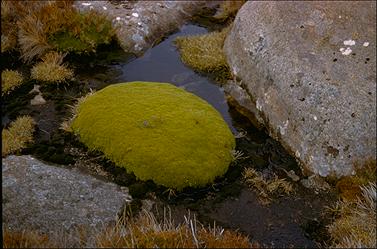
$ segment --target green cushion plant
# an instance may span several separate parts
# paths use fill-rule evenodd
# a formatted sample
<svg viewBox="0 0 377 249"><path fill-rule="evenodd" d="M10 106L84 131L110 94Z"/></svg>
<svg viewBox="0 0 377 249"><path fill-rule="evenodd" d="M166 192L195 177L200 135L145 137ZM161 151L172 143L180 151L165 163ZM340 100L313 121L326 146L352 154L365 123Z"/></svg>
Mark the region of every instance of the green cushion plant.
<svg viewBox="0 0 377 249"><path fill-rule="evenodd" d="M121 167L125 167L127 171L132 172L141 180L152 180L158 184L179 190L189 186L194 187L203 186L214 181L216 177L225 174L232 159L231 151L235 148L235 139L229 128L217 111L204 100L182 89L166 83L146 82L132 82L111 85L87 97L78 107L76 115L71 126L72 130L89 149L102 151L106 157Z"/></svg>

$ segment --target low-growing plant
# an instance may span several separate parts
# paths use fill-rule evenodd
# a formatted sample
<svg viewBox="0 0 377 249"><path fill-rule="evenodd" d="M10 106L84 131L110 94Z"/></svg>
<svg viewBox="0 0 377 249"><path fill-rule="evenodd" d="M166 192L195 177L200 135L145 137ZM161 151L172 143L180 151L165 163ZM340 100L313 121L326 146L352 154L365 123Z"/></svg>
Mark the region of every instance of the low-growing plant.
<svg viewBox="0 0 377 249"><path fill-rule="evenodd" d="M214 226L206 228L195 219L197 218L184 217L186 221L176 226L170 216L166 216L160 223L150 211L142 210L139 216L135 219L129 219L124 222L125 225L119 224L106 230L97 237L96 241L99 248L107 248L251 248L248 238L239 233Z"/></svg>
<svg viewBox="0 0 377 249"><path fill-rule="evenodd" d="M256 190L258 194L261 199L262 203L268 204L272 201L271 195L274 194L282 195L291 194L294 190L292 184L284 179L280 179L276 176L273 178L268 180L263 177L259 172L252 168L246 168L243 173L243 177L245 182L252 188Z"/></svg>
<svg viewBox="0 0 377 249"><path fill-rule="evenodd" d="M2 71L1 75L2 91L2 95L4 95L8 94L16 88L21 85L23 81L23 77L22 76L19 72L13 70L9 70L7 69L3 71Z"/></svg>
<svg viewBox="0 0 377 249"><path fill-rule="evenodd" d="M376 229L377 225L376 220L377 219L376 214L376 182L370 182L370 183L361 187L361 195L356 199L351 200L347 199L338 202L337 205L338 218L328 227L328 229L333 241L331 247L342 248L377 248L376 237L377 239Z"/></svg>
<svg viewBox="0 0 377 249"><path fill-rule="evenodd" d="M371 182L376 182L377 180L376 163L376 159L370 159L361 164L355 163L355 176L347 176L343 177L336 183L336 187L339 192L342 199L352 200L356 198L361 195L361 190L360 186L364 186Z"/></svg>
<svg viewBox="0 0 377 249"><path fill-rule="evenodd" d="M225 55L223 51L223 46L225 38L229 31L230 27L228 27L219 32L217 31L207 34L203 35L199 35L184 37L177 37L175 41L180 53L182 61L187 65L191 67L195 70L202 72L216 75L216 80L222 83L223 82L231 78L231 73L228 65L226 59Z"/></svg>
<svg viewBox="0 0 377 249"><path fill-rule="evenodd" d="M35 123L31 117L27 116L21 116L14 121L10 123L9 128L2 129L2 155L3 157L7 155L18 151L26 147L28 143L33 142L33 135Z"/></svg>
<svg viewBox="0 0 377 249"><path fill-rule="evenodd" d="M73 70L69 69L65 64L63 64L64 55L60 53L56 52L49 52L42 58L42 62L36 64L31 70L31 78L40 81L50 83L60 83L72 79L74 75Z"/></svg>
<svg viewBox="0 0 377 249"><path fill-rule="evenodd" d="M255 243L251 244L247 237L235 231L227 230L215 225L212 227L205 227L189 214L184 217L185 221L179 224L175 224L170 215L167 214L159 221L151 211L142 210L136 217L121 217L116 224L92 231L76 229L73 233L67 235L63 232L59 234L46 235L33 231L26 230L22 232L13 231L3 226L3 248L66 248L70 247L77 248L86 247L86 243L89 239L95 242L91 245L97 248L259 248L259 245Z"/></svg>
<svg viewBox="0 0 377 249"><path fill-rule="evenodd" d="M66 1L35 1L35 4L23 2L16 5L18 11L23 14L18 19L18 39L21 51L21 56L24 60L29 62L36 58L40 58L46 53L51 50L57 50L63 52L70 52L81 53L94 52L99 44L107 44L111 42L115 34L110 21L104 16L92 10L84 13L79 12L71 6L73 1L64 0ZM29 12L24 10L30 8Z"/></svg>
<svg viewBox="0 0 377 249"><path fill-rule="evenodd" d="M231 152L235 146L235 139L228 126L216 109L200 98L182 89L168 83L150 82L130 82L110 85L85 99L77 109L77 114L71 125L72 130L89 149L100 151L110 160L120 167L124 167L129 172L133 172L139 179L144 181L151 180L157 184L180 191L186 187L201 187L211 183L226 172L232 159Z"/></svg>
<svg viewBox="0 0 377 249"><path fill-rule="evenodd" d="M17 29L15 28L16 20L15 12L13 11L12 10L12 2L10 1L1 1L1 53L11 50L15 48L17 44Z"/></svg>

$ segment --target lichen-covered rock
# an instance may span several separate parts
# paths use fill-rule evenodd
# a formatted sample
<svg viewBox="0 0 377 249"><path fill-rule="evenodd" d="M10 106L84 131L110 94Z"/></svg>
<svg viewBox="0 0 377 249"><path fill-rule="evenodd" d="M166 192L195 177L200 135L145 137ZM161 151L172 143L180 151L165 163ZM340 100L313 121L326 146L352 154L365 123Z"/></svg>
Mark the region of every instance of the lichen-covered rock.
<svg viewBox="0 0 377 249"><path fill-rule="evenodd" d="M142 180L153 180L155 183L180 190L188 186L202 186L213 181L215 177L223 175L227 170L232 159L231 152L235 146L235 140L229 128L217 111L205 101L194 95L182 89L166 83L146 82L119 83L109 86L88 97L78 108L78 113L72 124L72 129L89 148L101 151L111 160L119 166L124 167Z"/></svg>
<svg viewBox="0 0 377 249"><path fill-rule="evenodd" d="M245 3L238 13L232 29L225 42L224 48L231 70L240 83L241 92L234 87L228 89L235 99L242 98L239 104L246 103L245 107L255 114L255 120L262 120L271 135L281 143L303 166L306 174L314 173L322 176L335 175L348 175L352 173L354 162L376 157L376 14L374 1L310 2L249 1Z"/></svg>
<svg viewBox="0 0 377 249"><path fill-rule="evenodd" d="M45 164L30 156L8 156L2 160L2 216L3 224L12 230L21 231L25 229L29 231L33 230L51 235L55 233L64 234L68 234L75 231L76 228L85 228L89 231L93 232L98 229L107 224L113 224L116 222L118 213L121 211L125 203L131 199L126 188L122 189L114 184L101 181L90 176L82 174L76 171Z"/></svg>

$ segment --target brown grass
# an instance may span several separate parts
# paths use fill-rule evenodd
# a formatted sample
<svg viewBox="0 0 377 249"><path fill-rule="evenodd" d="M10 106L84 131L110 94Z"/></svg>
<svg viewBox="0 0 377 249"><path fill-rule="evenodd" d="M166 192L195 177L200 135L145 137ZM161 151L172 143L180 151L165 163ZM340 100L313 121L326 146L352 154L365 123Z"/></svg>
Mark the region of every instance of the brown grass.
<svg viewBox="0 0 377 249"><path fill-rule="evenodd" d="M252 168L246 168L243 173L243 177L245 182L252 188L256 190L263 204L269 204L272 199L271 195L285 195L290 194L294 192L292 184L284 179L279 179L276 175L273 179L267 180L262 175Z"/></svg>
<svg viewBox="0 0 377 249"><path fill-rule="evenodd" d="M60 53L56 52L49 52L43 57L41 62L35 65L31 70L31 78L39 81L51 83L58 83L66 81L72 79L74 74L72 70L67 68L67 66L63 63L64 55Z"/></svg>
<svg viewBox="0 0 377 249"><path fill-rule="evenodd" d="M1 51L2 53L7 51L12 50L16 47L17 43L17 30L15 27L16 21L16 17L15 13L12 9L13 6L11 1L1 1Z"/></svg>
<svg viewBox="0 0 377 249"><path fill-rule="evenodd" d="M165 214L160 222L150 211L142 210L137 217L131 218L121 218L115 226L111 226L97 231L95 233L93 246L97 248L259 248L259 244L250 244L248 238L239 233L214 226L206 228L198 222L195 218L190 218L190 215L184 217L186 221L176 226L170 215ZM64 234L48 236L31 231L15 232L3 227L3 248L43 248L54 247L65 248L73 246L76 248L85 246L89 238L87 236L89 233L78 230L74 233L77 235L69 238L69 242ZM80 243L72 244L70 241L76 241Z"/></svg>
<svg viewBox="0 0 377 249"><path fill-rule="evenodd" d="M111 22L107 20L105 16L101 15L96 12L92 11L83 14L74 9L72 5L73 1L69 0L63 1L25 1L15 4L15 8L19 14L17 25L19 29L18 34L18 40L21 51L21 58L28 62L36 58L40 58L51 50L56 50L64 52L90 52L94 51L98 44L109 43L113 38L115 33L111 26Z"/></svg>
<svg viewBox="0 0 377 249"><path fill-rule="evenodd" d="M206 228L194 219L185 216L185 222L176 226L170 217L164 217L163 222L158 222L155 216L150 212L143 210L139 216L135 219L125 221L125 227L119 224L115 227L107 229L105 233L100 234L97 238L96 242L98 247L117 248L202 248L250 248L250 244L247 237L235 232L229 230L225 230L220 227L210 227Z"/></svg>
<svg viewBox="0 0 377 249"><path fill-rule="evenodd" d="M377 219L376 214L376 182L371 182L367 185L361 187L361 195L359 198L352 200L345 200L337 202L339 216L328 228L330 234L333 240L332 247L341 248L377 248L376 237L376 229L377 225L376 220Z"/></svg>
<svg viewBox="0 0 377 249"><path fill-rule="evenodd" d="M2 71L1 75L2 91L2 95L4 95L8 94L16 88L21 85L23 81L23 77L22 76L19 72L11 70L5 69L7 70Z"/></svg>
<svg viewBox="0 0 377 249"><path fill-rule="evenodd" d="M18 151L26 147L28 143L33 142L33 135L35 123L31 117L27 116L19 117L9 125L9 128L2 130L2 155L3 157L7 155Z"/></svg>
<svg viewBox="0 0 377 249"><path fill-rule="evenodd" d="M21 232L13 231L5 227L3 227L3 248L53 248L57 247L56 245L52 243L47 235L43 235L38 233L39 232L31 231L25 231Z"/></svg>

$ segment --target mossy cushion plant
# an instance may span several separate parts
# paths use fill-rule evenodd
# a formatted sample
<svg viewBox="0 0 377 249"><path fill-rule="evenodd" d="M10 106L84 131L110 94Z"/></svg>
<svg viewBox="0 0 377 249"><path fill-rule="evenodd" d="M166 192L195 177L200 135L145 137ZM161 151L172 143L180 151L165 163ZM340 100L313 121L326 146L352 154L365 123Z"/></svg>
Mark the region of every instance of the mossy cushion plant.
<svg viewBox="0 0 377 249"><path fill-rule="evenodd" d="M167 83L145 82L130 82L111 85L86 98L79 106L71 127L73 131L88 148L101 151L118 166L125 167L127 171L132 172L141 180L152 180L156 183L174 189L181 190L186 186L196 187L203 186L225 173L232 159L231 152L235 146L235 139L229 128L217 111L204 100L182 89Z"/></svg>

